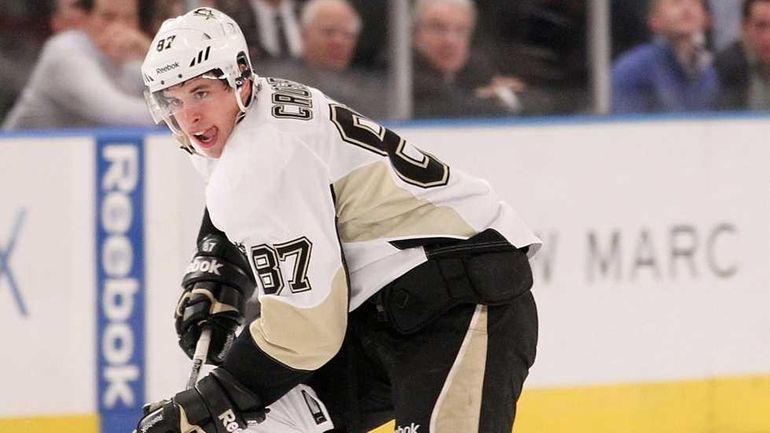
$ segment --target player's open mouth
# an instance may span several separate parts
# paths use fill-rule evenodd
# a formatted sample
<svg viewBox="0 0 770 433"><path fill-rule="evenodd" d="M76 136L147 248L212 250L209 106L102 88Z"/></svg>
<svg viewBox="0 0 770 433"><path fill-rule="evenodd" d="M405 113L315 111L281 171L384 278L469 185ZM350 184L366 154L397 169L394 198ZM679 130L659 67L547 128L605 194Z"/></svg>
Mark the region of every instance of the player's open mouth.
<svg viewBox="0 0 770 433"><path fill-rule="evenodd" d="M203 131L192 134L200 144L204 146L212 145L215 141L217 134L217 127L211 127Z"/></svg>

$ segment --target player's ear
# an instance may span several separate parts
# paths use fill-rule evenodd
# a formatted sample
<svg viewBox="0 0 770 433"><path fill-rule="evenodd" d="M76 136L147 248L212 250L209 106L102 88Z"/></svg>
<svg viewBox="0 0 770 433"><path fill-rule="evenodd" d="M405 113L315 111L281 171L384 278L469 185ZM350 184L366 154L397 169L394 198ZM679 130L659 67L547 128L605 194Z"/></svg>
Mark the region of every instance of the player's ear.
<svg viewBox="0 0 770 433"><path fill-rule="evenodd" d="M240 92L240 96L242 101L249 101L251 96L252 88L253 87L250 83L250 79L246 79L248 80L244 80L244 85L239 88L238 91Z"/></svg>

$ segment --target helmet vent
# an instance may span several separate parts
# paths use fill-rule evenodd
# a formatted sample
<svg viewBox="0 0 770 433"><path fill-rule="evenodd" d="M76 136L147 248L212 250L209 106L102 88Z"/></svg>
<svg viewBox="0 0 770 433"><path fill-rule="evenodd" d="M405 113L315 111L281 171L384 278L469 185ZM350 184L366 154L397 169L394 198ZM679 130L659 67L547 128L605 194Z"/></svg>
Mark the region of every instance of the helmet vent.
<svg viewBox="0 0 770 433"><path fill-rule="evenodd" d="M193 58L189 66L191 67L201 63L207 60L208 60L210 54L211 46L208 46L205 50L201 50L196 57Z"/></svg>

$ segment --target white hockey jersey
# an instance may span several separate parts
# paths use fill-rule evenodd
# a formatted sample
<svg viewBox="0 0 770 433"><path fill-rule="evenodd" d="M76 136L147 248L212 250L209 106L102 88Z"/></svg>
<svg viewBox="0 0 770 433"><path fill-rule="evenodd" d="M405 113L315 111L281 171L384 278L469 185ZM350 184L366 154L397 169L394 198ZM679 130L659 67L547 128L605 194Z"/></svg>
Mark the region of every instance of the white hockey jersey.
<svg viewBox="0 0 770 433"><path fill-rule="evenodd" d="M398 241L431 238L466 239L490 227L496 229L517 247L529 246L532 255L541 242L508 205L500 201L487 182L451 168L436 157L419 150L397 134L313 89L282 79L260 78L257 100L232 133L219 160L211 170L206 190L206 201L212 223L247 254L257 281L262 315L247 328L258 349L285 368L313 371L321 366L337 352L345 334L347 314L388 283L427 259L422 248L398 248Z"/></svg>

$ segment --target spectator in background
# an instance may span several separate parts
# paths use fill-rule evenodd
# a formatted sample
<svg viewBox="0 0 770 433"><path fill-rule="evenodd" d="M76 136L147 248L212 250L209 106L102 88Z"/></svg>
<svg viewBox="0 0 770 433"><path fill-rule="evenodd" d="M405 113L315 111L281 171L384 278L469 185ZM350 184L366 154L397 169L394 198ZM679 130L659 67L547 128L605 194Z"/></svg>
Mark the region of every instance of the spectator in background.
<svg viewBox="0 0 770 433"><path fill-rule="evenodd" d="M495 61L495 69L504 75L514 75L527 84L526 92L521 94L523 110L522 114L539 114L572 113L585 110L588 105L588 64L586 26L586 0L486 0L477 2L478 12L478 22L473 51ZM613 16L627 7L626 3L640 0L624 0L623 7L613 11Z"/></svg>
<svg viewBox="0 0 770 433"><path fill-rule="evenodd" d="M4 122L3 129L57 128L68 127L89 127L103 125L152 125L141 95L143 85L138 67L149 47L150 39L139 30L136 0L82 0L82 4L89 14L84 29L74 29L56 34L46 42L29 81Z"/></svg>
<svg viewBox="0 0 770 433"><path fill-rule="evenodd" d="M201 0L199 5L213 7L232 17L242 29L251 51L251 57L253 61L268 58L299 58L302 53L302 41L299 20L299 14L303 0Z"/></svg>
<svg viewBox="0 0 770 433"><path fill-rule="evenodd" d="M361 17L362 28L351 65L357 68L378 71L383 71L388 68L390 52L388 48L389 10L389 3L381 0L349 0Z"/></svg>
<svg viewBox="0 0 770 433"><path fill-rule="evenodd" d="M742 37L717 55L715 59L715 65L721 84L719 103L720 108L733 110L750 109L770 109L770 0L745 0L742 9Z"/></svg>
<svg viewBox="0 0 770 433"><path fill-rule="evenodd" d="M611 0L611 29L612 57L615 58L619 54L649 40L650 34L649 29L645 23L650 0ZM741 4L743 0L709 0L705 3L710 17L710 26L706 33L709 47L715 52L724 49L740 36Z"/></svg>
<svg viewBox="0 0 770 433"><path fill-rule="evenodd" d="M186 4L185 0L139 0L140 16L140 22L142 30L146 34L155 34L165 20L179 16L186 12Z"/></svg>
<svg viewBox="0 0 770 433"><path fill-rule="evenodd" d="M415 5L415 17L413 43L415 56L413 77L414 85L414 116L418 118L464 116L493 116L508 115L521 111L519 100L515 92L523 90L523 84L513 78L497 76L488 64L484 64L484 59L471 59L471 41L476 21L476 8L472 0L418 0Z"/></svg>
<svg viewBox="0 0 770 433"><path fill-rule="evenodd" d="M50 26L53 33L57 33L66 30L75 28L82 29L87 24L88 12L85 8L83 0L55 0L54 8L50 20Z"/></svg>
<svg viewBox="0 0 770 433"><path fill-rule="evenodd" d="M381 118L387 114L384 99L382 80L377 75L365 74L350 68L351 62L361 28L361 19L357 12L347 0L310 0L303 8L301 14L301 33L304 50L300 59L264 62L256 67L260 74L285 78L318 88L337 101L354 107L368 117Z"/></svg>
<svg viewBox="0 0 770 433"><path fill-rule="evenodd" d="M707 14L702 0L651 0L648 15L648 24L655 37L654 42L642 45L619 57L612 67L612 112L617 113L702 111L715 108L718 86L716 71L711 61L711 56L704 46L704 35L708 22Z"/></svg>
<svg viewBox="0 0 770 433"><path fill-rule="evenodd" d="M53 0L32 2L28 1L14 0L16 1L0 1L0 9L2 13L0 17L0 83L0 123L11 108L25 86L37 60L44 44L51 35L50 18L55 7Z"/></svg>
<svg viewBox="0 0 770 433"><path fill-rule="evenodd" d="M613 60L619 55L649 40L650 36L650 30L646 23L649 9L649 0L611 0L610 4L611 10L611 51Z"/></svg>
<svg viewBox="0 0 770 433"><path fill-rule="evenodd" d="M303 59L308 66L322 70L342 71L348 68L354 51L361 28L361 21L359 15L346 0L311 0L303 10L301 18L301 30L304 49L303 54Z"/></svg>

